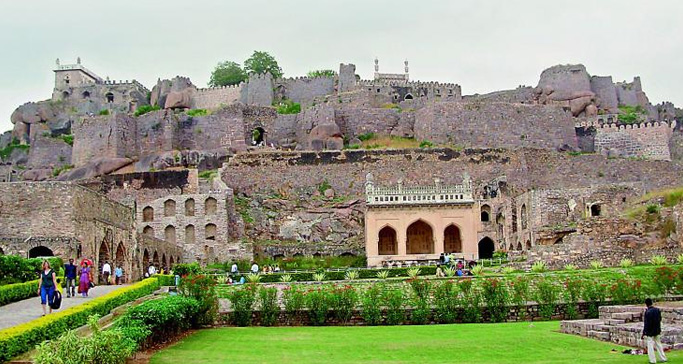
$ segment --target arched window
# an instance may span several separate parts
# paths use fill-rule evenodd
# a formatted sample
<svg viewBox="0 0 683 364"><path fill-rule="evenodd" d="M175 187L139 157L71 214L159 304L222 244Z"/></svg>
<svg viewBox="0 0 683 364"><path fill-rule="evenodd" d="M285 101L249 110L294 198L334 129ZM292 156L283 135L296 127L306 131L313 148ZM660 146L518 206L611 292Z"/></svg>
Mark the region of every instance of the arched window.
<svg viewBox="0 0 683 364"><path fill-rule="evenodd" d="M407 254L429 254L434 252L434 245L433 232L431 226L422 220L418 220L410 225L407 229Z"/></svg>
<svg viewBox="0 0 683 364"><path fill-rule="evenodd" d="M154 210L152 207L148 206L143 209L143 222L150 222L154 220Z"/></svg>
<svg viewBox="0 0 683 364"><path fill-rule="evenodd" d="M169 199L164 202L164 216L168 217L175 216L176 212L176 204L174 200Z"/></svg>
<svg viewBox="0 0 683 364"><path fill-rule="evenodd" d="M155 251L153 255L152 263L157 269L157 271L160 267L159 255L157 251Z"/></svg>
<svg viewBox="0 0 683 364"><path fill-rule="evenodd" d="M195 229L194 225L187 225L185 229L185 243L188 244L194 244L195 242Z"/></svg>
<svg viewBox="0 0 683 364"><path fill-rule="evenodd" d="M396 232L393 228L389 226L385 226L379 231L379 235L378 250L379 255L394 255L398 253L398 245L397 241Z"/></svg>
<svg viewBox="0 0 683 364"><path fill-rule="evenodd" d="M120 242L117 247L115 257L115 263L116 265L121 267L124 265L125 259L125 248L124 243Z"/></svg>
<svg viewBox="0 0 683 364"><path fill-rule="evenodd" d="M90 98L90 92L88 91L84 91L82 94L83 99L87 99Z"/></svg>
<svg viewBox="0 0 683 364"><path fill-rule="evenodd" d="M217 207L217 201L214 197L210 197L205 200L205 215L213 215L216 213Z"/></svg>
<svg viewBox="0 0 683 364"><path fill-rule="evenodd" d="M210 223L205 226L205 239L210 240L216 240L216 233L217 229L215 224Z"/></svg>
<svg viewBox="0 0 683 364"><path fill-rule="evenodd" d="M256 127L252 132L252 145L256 146L263 145L265 142L265 131L266 130L261 127Z"/></svg>
<svg viewBox="0 0 683 364"><path fill-rule="evenodd" d="M69 98L70 95L68 91L63 91L62 94L63 99L65 99Z"/></svg>
<svg viewBox="0 0 683 364"><path fill-rule="evenodd" d="M195 214L195 200L190 198L185 201L185 215L188 216L194 216Z"/></svg>
<svg viewBox="0 0 683 364"><path fill-rule="evenodd" d="M528 224L527 215L527 209L525 204L524 203L521 207L520 213L521 215L521 226L522 230L528 229L527 228Z"/></svg>
<svg viewBox="0 0 683 364"><path fill-rule="evenodd" d="M148 250L145 247L143 255L143 266L145 270L146 272L150 264L150 258Z"/></svg>
<svg viewBox="0 0 683 364"><path fill-rule="evenodd" d="M489 222L490 220L490 216L491 210L490 206L486 205L482 205L481 208L481 221L484 222Z"/></svg>
<svg viewBox="0 0 683 364"><path fill-rule="evenodd" d="M165 240L170 243L173 244L177 243L176 242L176 230L174 226L170 225L169 225L165 228L164 232Z"/></svg>
<svg viewBox="0 0 683 364"><path fill-rule="evenodd" d="M455 225L451 223L444 231L444 253L462 253L462 246L460 229Z"/></svg>
<svg viewBox="0 0 683 364"><path fill-rule="evenodd" d="M145 226L143 229L143 234L150 237L154 237L154 229L150 226Z"/></svg>
<svg viewBox="0 0 683 364"><path fill-rule="evenodd" d="M532 245L531 246L531 241L529 240L527 240L525 246L526 244L526 249L529 250L531 249Z"/></svg>
<svg viewBox="0 0 683 364"><path fill-rule="evenodd" d="M410 100L414 99L413 95L409 93L405 95L404 100Z"/></svg>
<svg viewBox="0 0 683 364"><path fill-rule="evenodd" d="M596 217L601 216L601 208L600 204L592 204L590 208L591 217Z"/></svg>
<svg viewBox="0 0 683 364"><path fill-rule="evenodd" d="M113 103L114 101L114 94L110 92L109 92L105 94L105 97L108 103Z"/></svg>

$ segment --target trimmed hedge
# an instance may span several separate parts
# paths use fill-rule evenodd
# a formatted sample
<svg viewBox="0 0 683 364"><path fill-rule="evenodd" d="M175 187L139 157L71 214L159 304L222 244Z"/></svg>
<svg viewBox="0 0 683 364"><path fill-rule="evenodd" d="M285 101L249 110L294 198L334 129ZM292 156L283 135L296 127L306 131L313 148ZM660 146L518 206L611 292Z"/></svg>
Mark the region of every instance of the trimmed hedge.
<svg viewBox="0 0 683 364"><path fill-rule="evenodd" d="M0 285L20 283L38 279L41 269L43 260L42 258L32 258L28 259L15 255L0 255ZM61 258L55 257L47 258L54 272L59 272L63 267L63 262Z"/></svg>
<svg viewBox="0 0 683 364"><path fill-rule="evenodd" d="M0 306L19 301L36 296L38 291L38 286L39 280L0 286Z"/></svg>
<svg viewBox="0 0 683 364"><path fill-rule="evenodd" d="M87 323L88 317L94 314L103 316L109 313L112 309L141 297L151 294L160 287L159 278L150 278L132 285L115 291L77 306L42 317L26 323L5 329L0 332L0 362L5 362L20 354L32 350L34 346L46 340L53 339L67 331L81 326Z"/></svg>

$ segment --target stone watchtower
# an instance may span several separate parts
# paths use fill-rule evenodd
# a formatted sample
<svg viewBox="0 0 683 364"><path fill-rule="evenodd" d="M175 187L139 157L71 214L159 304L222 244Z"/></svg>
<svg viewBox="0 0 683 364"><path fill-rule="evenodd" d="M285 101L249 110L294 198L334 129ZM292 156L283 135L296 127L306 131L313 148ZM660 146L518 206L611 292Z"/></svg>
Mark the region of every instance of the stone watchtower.
<svg viewBox="0 0 683 364"><path fill-rule="evenodd" d="M102 79L93 72L82 66L80 57L77 57L77 64L60 64L59 58L56 60L55 77L55 85L52 98L54 100L62 100L70 97L73 93L74 88L89 84L97 84L102 83Z"/></svg>

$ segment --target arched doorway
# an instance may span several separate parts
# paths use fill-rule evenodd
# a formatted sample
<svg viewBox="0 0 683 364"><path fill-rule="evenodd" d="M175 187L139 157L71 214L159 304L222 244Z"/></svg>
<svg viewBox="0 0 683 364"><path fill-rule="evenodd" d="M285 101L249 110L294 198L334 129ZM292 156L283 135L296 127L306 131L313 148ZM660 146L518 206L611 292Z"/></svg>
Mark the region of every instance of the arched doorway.
<svg viewBox="0 0 683 364"><path fill-rule="evenodd" d="M188 216L195 216L195 200L191 198L185 201L185 215Z"/></svg>
<svg viewBox="0 0 683 364"><path fill-rule="evenodd" d="M109 92L105 94L105 97L108 103L113 103L114 101L114 94L110 92Z"/></svg>
<svg viewBox="0 0 683 364"><path fill-rule="evenodd" d="M213 215L216 213L217 209L217 201L214 197L210 197L205 200L205 215Z"/></svg>
<svg viewBox="0 0 683 364"><path fill-rule="evenodd" d="M478 255L480 259L491 259L495 250L495 247L494 242L488 237L484 237L486 238L481 239L478 244Z"/></svg>
<svg viewBox="0 0 683 364"><path fill-rule="evenodd" d="M590 208L591 217L597 217L601 216L601 208L600 204L592 204Z"/></svg>
<svg viewBox="0 0 683 364"><path fill-rule="evenodd" d="M252 132L252 145L255 146L259 146L264 144L265 142L265 130L261 127L256 127Z"/></svg>
<svg viewBox="0 0 683 364"><path fill-rule="evenodd" d="M448 254L449 253L462 253L462 248L461 233L459 228L455 225L451 223L444 231L444 252Z"/></svg>
<svg viewBox="0 0 683 364"><path fill-rule="evenodd" d="M148 268L150 264L150 258L148 250L145 248L143 255L143 266L144 272L147 272Z"/></svg>
<svg viewBox="0 0 683 364"><path fill-rule="evenodd" d="M150 222L154 220L154 210L152 207L148 206L143 209L143 222Z"/></svg>
<svg viewBox="0 0 683 364"><path fill-rule="evenodd" d="M51 257L54 256L52 250L44 246L38 246L29 250L28 257L29 258L47 257Z"/></svg>
<svg viewBox="0 0 683 364"><path fill-rule="evenodd" d="M407 254L429 254L434 252L434 245L433 232L431 226L422 220L418 220L410 225L407 229Z"/></svg>
<svg viewBox="0 0 683 364"><path fill-rule="evenodd" d="M125 260L125 248L122 242L120 242L117 247L115 255L115 265L118 267L123 267Z"/></svg>
<svg viewBox="0 0 683 364"><path fill-rule="evenodd" d="M169 269L173 267L174 265L174 260L173 256L170 256L169 261Z"/></svg>
<svg viewBox="0 0 683 364"><path fill-rule="evenodd" d="M165 252L164 254L163 252L162 257L161 264L161 268L165 270L163 271L167 271L168 269L167 261Z"/></svg>
<svg viewBox="0 0 683 364"><path fill-rule="evenodd" d="M531 249L532 245L531 246L531 241L529 240L527 240L525 244L526 245L526 249L529 250Z"/></svg>
<svg viewBox="0 0 683 364"><path fill-rule="evenodd" d="M517 246L517 250L520 251L524 250L523 249L522 244L521 242L518 242Z"/></svg>
<svg viewBox="0 0 683 364"><path fill-rule="evenodd" d="M345 252L339 255L341 257L355 257L356 255L350 252Z"/></svg>
<svg viewBox="0 0 683 364"><path fill-rule="evenodd" d="M522 230L528 229L527 228L528 224L527 215L527 209L525 204L524 203L521 207L520 211L521 219L521 226Z"/></svg>
<svg viewBox="0 0 683 364"><path fill-rule="evenodd" d="M145 226L143 229L143 234L150 237L154 237L154 229L150 226Z"/></svg>
<svg viewBox="0 0 683 364"><path fill-rule="evenodd" d="M397 241L396 232L393 228L389 226L384 226L379 232L379 236L378 251L379 255L396 255L398 252L398 245Z"/></svg>
<svg viewBox="0 0 683 364"><path fill-rule="evenodd" d="M160 267L160 265L159 256L157 251L155 251L153 255L152 262L152 263L158 271Z"/></svg>
<svg viewBox="0 0 683 364"><path fill-rule="evenodd" d="M481 207L481 211L480 218L481 222L488 222L490 221L490 217L491 211L490 206L486 205L482 205Z"/></svg>
<svg viewBox="0 0 683 364"><path fill-rule="evenodd" d="M100 283L104 282L104 279L102 275L102 267L104 266L105 262L108 262L110 258L110 252L109 247L106 241L106 240L101 243L99 250L98 260L97 264L99 268L98 274L100 278L100 280L99 278Z"/></svg>
<svg viewBox="0 0 683 364"><path fill-rule="evenodd" d="M165 235L165 239L168 243L175 244L176 242L176 230L174 226L170 225L169 225L165 228L164 235Z"/></svg>

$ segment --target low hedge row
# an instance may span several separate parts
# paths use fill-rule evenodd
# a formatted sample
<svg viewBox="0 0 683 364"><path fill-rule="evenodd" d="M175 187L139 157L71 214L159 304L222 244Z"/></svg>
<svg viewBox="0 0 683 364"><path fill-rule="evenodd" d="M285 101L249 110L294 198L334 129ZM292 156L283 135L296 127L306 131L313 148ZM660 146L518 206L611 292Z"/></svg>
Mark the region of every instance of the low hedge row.
<svg viewBox="0 0 683 364"><path fill-rule="evenodd" d="M278 273L260 274L260 282L267 283L281 282L281 277L286 274L290 275L293 282L306 281L313 281L313 275L317 272L304 272L300 273ZM389 273L388 277L408 277L408 270L411 268L393 268L391 269L365 269L357 270L359 275L358 279L365 279L376 278L379 271L388 271ZM345 280L346 271L325 271L325 281ZM419 274L420 276L429 275L435 275L436 271L436 266L421 266Z"/></svg>
<svg viewBox="0 0 683 364"><path fill-rule="evenodd" d="M120 289L77 306L42 317L29 322L0 331L0 362L5 362L18 355L31 350L37 344L49 339L53 339L67 331L81 326L87 323L88 317L92 315L106 315L114 308L154 292L160 287L160 279L154 277Z"/></svg>
<svg viewBox="0 0 683 364"><path fill-rule="evenodd" d="M38 278L41 270L43 259L41 258L25 258L14 255L0 255L0 285L12 284L30 281ZM59 272L63 267L63 262L61 258L55 257L47 258L54 272Z"/></svg>
<svg viewBox="0 0 683 364"><path fill-rule="evenodd" d="M0 306L37 296L38 286L39 280L0 286Z"/></svg>

